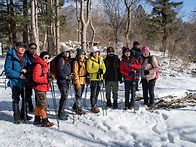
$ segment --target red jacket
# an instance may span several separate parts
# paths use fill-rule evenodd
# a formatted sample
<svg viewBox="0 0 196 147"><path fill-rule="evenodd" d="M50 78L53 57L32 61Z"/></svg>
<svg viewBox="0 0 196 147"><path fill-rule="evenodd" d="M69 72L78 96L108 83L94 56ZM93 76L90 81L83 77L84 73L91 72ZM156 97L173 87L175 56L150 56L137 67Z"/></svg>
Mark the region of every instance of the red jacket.
<svg viewBox="0 0 196 147"><path fill-rule="evenodd" d="M35 61L35 63L39 63L40 64L36 64L33 70L33 80L38 83L42 83L40 85L32 87L36 90L37 90L45 92L48 92L50 87L50 86L48 82L48 77L49 63L44 62L41 58L38 57ZM43 67L43 73L42 73L42 69L41 64ZM42 76L40 75L42 74Z"/></svg>
<svg viewBox="0 0 196 147"><path fill-rule="evenodd" d="M120 62L120 71L125 78L125 80L130 80L137 79L136 72L137 69L141 69L141 65L140 64L136 58L132 57L129 59L128 60L125 56ZM131 64L131 68L130 66Z"/></svg>

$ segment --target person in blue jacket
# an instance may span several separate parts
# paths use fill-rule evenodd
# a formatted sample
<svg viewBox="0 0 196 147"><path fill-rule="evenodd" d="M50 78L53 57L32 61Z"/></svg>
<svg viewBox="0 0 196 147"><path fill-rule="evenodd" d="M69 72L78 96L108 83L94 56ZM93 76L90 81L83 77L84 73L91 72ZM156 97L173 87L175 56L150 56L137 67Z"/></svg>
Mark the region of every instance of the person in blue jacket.
<svg viewBox="0 0 196 147"><path fill-rule="evenodd" d="M141 53L140 44L138 41L134 41L133 44L133 48L131 50L132 53L135 58L139 61L140 57L141 57ZM136 85L136 90L139 91L139 87L138 89L139 83L139 70L137 70L137 74Z"/></svg>
<svg viewBox="0 0 196 147"><path fill-rule="evenodd" d="M23 42L17 42L15 46L16 47L14 47L8 51L6 58L4 67L5 69L5 73L8 79L9 79L8 86L11 87L12 91L12 102L14 122L17 124L19 124L21 123L21 119L24 119L25 114L26 115L26 119L29 120L32 118L26 114L26 110L24 110L24 106L26 105L26 101L24 101L24 83L25 83L24 81L26 77L24 75L27 71L28 66L31 64L31 63L26 54L24 54L26 46L25 45ZM21 112L19 111L19 107L20 95L22 98L22 105Z"/></svg>
<svg viewBox="0 0 196 147"><path fill-rule="evenodd" d="M71 74L71 57L70 52L66 47L62 46L61 47L61 53L58 55L57 55L55 64L57 76L57 84L61 94L61 97L59 103L58 115L59 119L63 120L67 120L68 118L68 114L65 113L64 109L68 98L68 94L69 86L70 83L73 78Z"/></svg>

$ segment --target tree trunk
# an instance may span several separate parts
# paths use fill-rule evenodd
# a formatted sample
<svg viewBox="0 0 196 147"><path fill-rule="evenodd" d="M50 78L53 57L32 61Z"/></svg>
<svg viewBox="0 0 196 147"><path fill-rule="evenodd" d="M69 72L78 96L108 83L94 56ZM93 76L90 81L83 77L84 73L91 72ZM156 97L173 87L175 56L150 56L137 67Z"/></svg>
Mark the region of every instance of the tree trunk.
<svg viewBox="0 0 196 147"><path fill-rule="evenodd" d="M12 41L15 46L16 41L17 43L16 32L16 21L14 19L14 7L13 0L10 0L10 9L11 19L10 26L10 30L12 34Z"/></svg>
<svg viewBox="0 0 196 147"><path fill-rule="evenodd" d="M27 47L29 42L28 39L28 24L26 21L24 25L23 36L23 42L24 42ZM23 3L23 15L24 17L28 17L28 9L27 0L24 0Z"/></svg>
<svg viewBox="0 0 196 147"><path fill-rule="evenodd" d="M59 41L60 43L59 39L60 41L59 34L59 0L56 0L56 54L59 54L60 53L59 46Z"/></svg>
<svg viewBox="0 0 196 147"><path fill-rule="evenodd" d="M8 20L8 37L9 43L8 41L9 45L8 45L10 49L11 47L11 41L12 41L11 37L12 39L11 34L11 26L10 13L10 4L9 0L7 0L7 6Z"/></svg>
<svg viewBox="0 0 196 147"><path fill-rule="evenodd" d="M87 28L89 24L89 22L91 15L91 0L87 0L87 11L86 16L86 20L85 22L84 11L85 11L84 4L84 0L81 0L81 9L80 7L81 11L80 13L81 19L81 23L82 27L81 25L82 30L81 35L81 45L82 49L86 51L86 34Z"/></svg>

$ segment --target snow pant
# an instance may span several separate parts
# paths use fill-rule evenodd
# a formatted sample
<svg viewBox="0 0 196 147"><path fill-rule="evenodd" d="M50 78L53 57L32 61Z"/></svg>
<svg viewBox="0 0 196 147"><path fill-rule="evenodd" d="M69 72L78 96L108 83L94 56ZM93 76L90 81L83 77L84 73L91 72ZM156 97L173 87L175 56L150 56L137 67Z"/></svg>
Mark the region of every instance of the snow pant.
<svg viewBox="0 0 196 147"><path fill-rule="evenodd" d="M135 102L136 88L136 84L135 80L130 80L132 81L125 80L125 107L131 108L129 107L134 107ZM131 91L131 100L129 103L130 95L130 89Z"/></svg>
<svg viewBox="0 0 196 147"><path fill-rule="evenodd" d="M144 100L144 104L148 104L153 105L154 103L154 79L153 79L149 81L145 80L147 79L142 79L141 83L142 81L143 96ZM148 91L150 96L150 102L148 96L148 95Z"/></svg>
<svg viewBox="0 0 196 147"><path fill-rule="evenodd" d="M64 117L65 115L65 111L64 110L68 97L69 83L61 83L63 84L58 84L58 87L60 91L61 95L61 97L59 103L58 117Z"/></svg>
<svg viewBox="0 0 196 147"><path fill-rule="evenodd" d="M91 96L90 97L91 107L96 107L97 103L98 96L100 91L100 81L91 81L90 90L91 88Z"/></svg>
<svg viewBox="0 0 196 147"><path fill-rule="evenodd" d="M26 83L26 97L29 109L29 110L33 110L32 96L33 86L27 85ZM35 96L35 102L37 99L35 94ZM36 103L37 103L37 102L36 101Z"/></svg>
<svg viewBox="0 0 196 147"><path fill-rule="evenodd" d="M105 83L106 95L106 99L109 100L111 99L111 91L112 89L113 99L118 99L118 81L106 81Z"/></svg>
<svg viewBox="0 0 196 147"><path fill-rule="evenodd" d="M82 107L81 106L81 101L82 95L84 90L85 84L82 84L80 88L81 89L76 89L76 85L74 85L75 92L75 96L76 100L74 104L76 108Z"/></svg>
<svg viewBox="0 0 196 147"><path fill-rule="evenodd" d="M47 107L46 93L46 92L35 90L36 98L37 98L37 102L36 106L39 107L41 107L41 109L46 109Z"/></svg>
<svg viewBox="0 0 196 147"><path fill-rule="evenodd" d="M24 90L23 88L19 88L15 86L13 86L12 89L12 101L13 99L12 104L13 112L14 112L13 114L14 120L20 120L20 116L24 116L25 115L27 111L25 110L24 112L24 107L26 104L26 102L24 100ZM22 98L22 103L21 114L19 108L20 95Z"/></svg>

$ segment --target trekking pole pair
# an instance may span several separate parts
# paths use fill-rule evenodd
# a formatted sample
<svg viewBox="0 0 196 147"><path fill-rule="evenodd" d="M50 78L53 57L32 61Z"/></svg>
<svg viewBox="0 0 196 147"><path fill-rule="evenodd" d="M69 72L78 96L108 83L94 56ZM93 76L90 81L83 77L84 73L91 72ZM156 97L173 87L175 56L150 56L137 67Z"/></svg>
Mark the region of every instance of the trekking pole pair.
<svg viewBox="0 0 196 147"><path fill-rule="evenodd" d="M104 117L104 105L105 101L104 92L103 90L104 84L103 80L101 80L101 73L99 76L99 82L101 82L101 86L102 85L100 90L101 92L100 91L102 104L103 115ZM107 116L107 109L105 107L105 113Z"/></svg>
<svg viewBox="0 0 196 147"><path fill-rule="evenodd" d="M69 82L69 91L70 91L71 100L73 102L73 99L72 99L72 82L71 81ZM73 108L71 108L72 109L72 116L73 116L73 125L75 123L75 116L74 116ZM73 104L73 103L72 103Z"/></svg>
<svg viewBox="0 0 196 147"><path fill-rule="evenodd" d="M57 107L55 93L54 88L54 84L52 80L50 84L50 85L52 97L53 99L54 108L57 122L58 130L59 128L59 121L57 111Z"/></svg>

